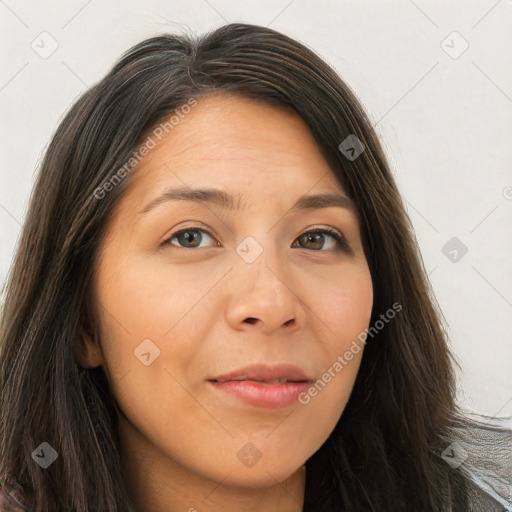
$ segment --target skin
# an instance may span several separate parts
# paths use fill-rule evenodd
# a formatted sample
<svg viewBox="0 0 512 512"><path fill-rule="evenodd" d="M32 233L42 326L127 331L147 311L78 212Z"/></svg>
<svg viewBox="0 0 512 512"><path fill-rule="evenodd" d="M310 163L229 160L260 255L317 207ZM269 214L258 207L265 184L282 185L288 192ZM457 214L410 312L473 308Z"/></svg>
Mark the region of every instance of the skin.
<svg viewBox="0 0 512 512"><path fill-rule="evenodd" d="M81 363L87 367L102 366L108 377L120 411L119 430L124 471L135 502L141 511L299 512L303 507L306 462L330 435L347 404L360 364L362 350L308 403L270 409L244 403L215 388L207 379L255 362L295 364L318 380L369 324L373 300L371 276L363 250L356 213L340 206L288 212L297 198L305 194L340 192L346 196L303 121L293 112L244 98L218 93L203 98L140 163L129 177L130 183L114 212L95 264L94 292L100 340L86 339L86 352ZM165 202L142 216L138 212L170 186L213 187L239 196L239 211L224 209L217 205L181 201ZM314 227L330 227L342 233L353 252L345 252L329 234L320 235L319 243L300 236ZM264 249L260 256L250 264L237 254L236 247L249 235ZM147 367L133 353L144 339L151 339L161 354ZM261 452L261 459L249 468L236 455L249 441ZM193 231L199 241L174 238L166 246L162 243L183 228L200 228L212 233Z"/></svg>

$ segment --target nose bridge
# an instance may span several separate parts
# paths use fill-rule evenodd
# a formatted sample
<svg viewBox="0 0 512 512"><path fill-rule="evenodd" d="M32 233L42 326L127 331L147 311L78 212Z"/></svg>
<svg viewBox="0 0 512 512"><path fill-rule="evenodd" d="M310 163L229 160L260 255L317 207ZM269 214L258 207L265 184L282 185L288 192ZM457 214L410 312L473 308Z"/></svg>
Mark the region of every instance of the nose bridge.
<svg viewBox="0 0 512 512"><path fill-rule="evenodd" d="M279 240L275 240L274 234L274 230L266 231L262 229L255 236L249 235L238 245L237 250L239 257L243 260L242 267L245 266L244 273L248 279L252 284L252 289L261 288L275 287L283 284L281 280L283 275L286 274L286 264L284 261L285 256Z"/></svg>
<svg viewBox="0 0 512 512"><path fill-rule="evenodd" d="M282 257L275 249L270 249L268 243L263 252L256 262L255 260L254 274L253 289L259 292L274 294L274 299L280 299L276 294L283 292L279 289L284 286L283 279L283 270L284 266L281 261ZM247 271L251 271L250 267Z"/></svg>

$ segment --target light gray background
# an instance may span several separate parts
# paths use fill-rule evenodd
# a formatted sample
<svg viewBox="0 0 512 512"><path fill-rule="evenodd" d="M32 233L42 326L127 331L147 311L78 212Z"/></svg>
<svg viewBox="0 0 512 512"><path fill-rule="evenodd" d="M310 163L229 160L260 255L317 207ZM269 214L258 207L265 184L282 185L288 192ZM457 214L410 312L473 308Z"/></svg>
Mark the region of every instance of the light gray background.
<svg viewBox="0 0 512 512"><path fill-rule="evenodd" d="M363 102L382 140L415 228L427 272L449 327L452 345L462 367L459 377L459 400L468 410L491 415L512 416L512 168L512 61L512 4L511 0L451 1L347 1L267 0L115 1L84 0L35 2L27 0L0 0L0 24L2 37L0 77L1 140L0 195L0 285L5 282L25 213L38 162L59 120L79 94L103 76L121 53L140 40L164 32L179 32L186 28L199 33L228 22L239 21L265 25L290 35L314 49L337 70ZM443 252L444 245L456 236L469 250L454 263ZM59 47L48 56L53 44Z"/></svg>

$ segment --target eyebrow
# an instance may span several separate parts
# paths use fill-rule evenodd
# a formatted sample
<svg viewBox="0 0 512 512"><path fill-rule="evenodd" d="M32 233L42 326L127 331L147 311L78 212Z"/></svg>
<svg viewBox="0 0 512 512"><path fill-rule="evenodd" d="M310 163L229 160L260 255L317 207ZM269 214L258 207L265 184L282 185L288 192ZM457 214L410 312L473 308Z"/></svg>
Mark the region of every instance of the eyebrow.
<svg viewBox="0 0 512 512"><path fill-rule="evenodd" d="M235 197L224 191L216 189L204 188L200 189L182 188L175 188L166 191L161 195L154 199L139 212L139 215L144 215L162 204L173 201L188 201L213 204L228 210L240 210L239 203L240 197L238 194L235 203ZM306 209L314 209L332 207L339 207L344 208L356 213L356 208L354 202L348 197L342 194L322 193L323 194L307 195L301 196L289 210L290 213Z"/></svg>

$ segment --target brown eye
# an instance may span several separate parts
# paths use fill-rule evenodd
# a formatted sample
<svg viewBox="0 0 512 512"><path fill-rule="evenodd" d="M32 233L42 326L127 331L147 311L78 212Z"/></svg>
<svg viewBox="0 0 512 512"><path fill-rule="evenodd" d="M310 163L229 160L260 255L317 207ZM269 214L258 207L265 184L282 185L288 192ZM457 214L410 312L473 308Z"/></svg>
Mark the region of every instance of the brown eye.
<svg viewBox="0 0 512 512"><path fill-rule="evenodd" d="M306 232L296 239L301 245L301 247L317 250L325 249L326 244L327 246L327 250L335 250L337 244L339 249L348 250L348 245L344 238L337 232L330 229L323 228L321 229L315 229Z"/></svg>
<svg viewBox="0 0 512 512"><path fill-rule="evenodd" d="M164 245L176 245L182 248L195 248L199 246L205 237L204 236L205 234L207 238L213 239L210 233L204 229L194 228L185 228L173 234L171 237L164 241ZM178 244L172 242L177 239Z"/></svg>

